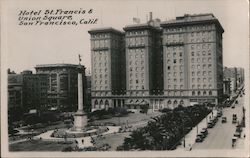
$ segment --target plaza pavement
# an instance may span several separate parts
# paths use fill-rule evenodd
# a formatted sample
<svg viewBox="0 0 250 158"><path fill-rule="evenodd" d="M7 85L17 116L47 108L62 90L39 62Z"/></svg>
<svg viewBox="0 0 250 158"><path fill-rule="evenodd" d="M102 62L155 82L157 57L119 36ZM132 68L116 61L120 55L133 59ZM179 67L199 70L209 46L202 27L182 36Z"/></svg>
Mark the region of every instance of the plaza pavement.
<svg viewBox="0 0 250 158"><path fill-rule="evenodd" d="M67 140L70 140L75 141L75 139L78 143L78 147L81 148L93 146L93 144L91 142L91 137L89 136L87 137L71 138L67 138ZM34 139L39 139L41 138L42 140L53 141L62 141L66 140L63 138L59 138L51 137L51 133L52 134L54 130L49 130L51 131L48 131L39 135L35 136ZM106 132L102 133L102 135L106 135L118 132L120 127L121 126L106 126L110 129ZM84 140L84 143L82 143L82 140ZM95 137L94 135L93 137Z"/></svg>

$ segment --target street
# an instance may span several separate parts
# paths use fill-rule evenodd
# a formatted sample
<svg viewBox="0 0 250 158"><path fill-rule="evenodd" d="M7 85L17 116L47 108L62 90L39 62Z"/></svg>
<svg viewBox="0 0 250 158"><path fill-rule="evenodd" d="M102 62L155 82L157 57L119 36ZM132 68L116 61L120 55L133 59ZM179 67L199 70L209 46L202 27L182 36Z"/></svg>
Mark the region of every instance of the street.
<svg viewBox="0 0 250 158"><path fill-rule="evenodd" d="M208 135L202 143L196 143L193 145L193 149L231 149L232 147L232 138L235 132L237 123L236 124L232 124L232 116L233 114L237 114L237 120L240 121L241 121L243 114L242 108L243 106L244 100L244 96L242 97L239 96L238 101L240 102L237 104L235 104L235 108L233 110L231 107L225 108L223 110L223 115L222 117L227 117L227 122L225 123L221 123L221 117L219 119L216 125L208 130ZM242 134L240 139L239 137L236 142L236 147L233 148L243 148L244 144L242 140L244 134Z"/></svg>

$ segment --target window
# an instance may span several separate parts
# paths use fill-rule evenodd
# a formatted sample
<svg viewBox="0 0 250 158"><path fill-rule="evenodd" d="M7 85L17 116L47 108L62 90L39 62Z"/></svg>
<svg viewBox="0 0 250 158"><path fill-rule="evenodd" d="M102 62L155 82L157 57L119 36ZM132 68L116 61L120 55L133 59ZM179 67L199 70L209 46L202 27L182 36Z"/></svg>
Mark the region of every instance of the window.
<svg viewBox="0 0 250 158"><path fill-rule="evenodd" d="M198 96L202 94L200 93L202 92L198 91Z"/></svg>
<svg viewBox="0 0 250 158"><path fill-rule="evenodd" d="M194 56L194 52L191 52L191 55Z"/></svg>
<svg viewBox="0 0 250 158"><path fill-rule="evenodd" d="M192 72L192 76L195 76L195 72Z"/></svg>
<svg viewBox="0 0 250 158"><path fill-rule="evenodd" d="M170 70L170 66L168 66L168 70Z"/></svg>
<svg viewBox="0 0 250 158"><path fill-rule="evenodd" d="M137 78L136 80L136 84L140 83L139 82Z"/></svg>
<svg viewBox="0 0 250 158"><path fill-rule="evenodd" d="M203 78L203 82L206 82L206 78Z"/></svg>
<svg viewBox="0 0 250 158"><path fill-rule="evenodd" d="M195 78L192 78L192 82L195 82Z"/></svg>
<svg viewBox="0 0 250 158"><path fill-rule="evenodd" d="M176 57L176 52L174 52L173 55L173 57Z"/></svg>
<svg viewBox="0 0 250 158"><path fill-rule="evenodd" d="M191 45L191 50L195 49L194 48L194 45Z"/></svg>
<svg viewBox="0 0 250 158"><path fill-rule="evenodd" d="M197 88L200 89L201 88L200 85L197 85Z"/></svg>
<svg viewBox="0 0 250 158"><path fill-rule="evenodd" d="M172 82L170 81L172 80L168 79L168 83Z"/></svg>
<svg viewBox="0 0 250 158"><path fill-rule="evenodd" d="M176 63L176 59L175 60L174 58L173 63Z"/></svg>
<svg viewBox="0 0 250 158"><path fill-rule="evenodd" d="M210 90L212 87L212 85L210 83L209 86Z"/></svg>
<svg viewBox="0 0 250 158"><path fill-rule="evenodd" d="M212 95L212 91L209 91L209 95Z"/></svg>
<svg viewBox="0 0 250 158"><path fill-rule="evenodd" d="M179 56L182 57L182 52L180 52Z"/></svg>
<svg viewBox="0 0 250 158"><path fill-rule="evenodd" d="M195 95L195 91L192 91L192 95L194 96Z"/></svg>

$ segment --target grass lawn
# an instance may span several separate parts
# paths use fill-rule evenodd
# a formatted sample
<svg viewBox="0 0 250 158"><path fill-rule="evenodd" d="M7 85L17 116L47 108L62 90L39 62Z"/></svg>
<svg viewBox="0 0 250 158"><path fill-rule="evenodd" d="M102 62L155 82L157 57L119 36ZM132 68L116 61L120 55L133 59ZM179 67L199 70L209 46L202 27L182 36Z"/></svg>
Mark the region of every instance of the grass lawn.
<svg viewBox="0 0 250 158"><path fill-rule="evenodd" d="M150 117L154 117L163 114L159 112L153 112L155 113L150 113L146 115L147 114L137 113L130 113L126 116L120 117L115 117L108 119L101 120L97 120L93 121L94 124L107 123L115 123L116 125L120 125L128 123L130 125L137 124L141 122L144 122L150 120Z"/></svg>
<svg viewBox="0 0 250 158"><path fill-rule="evenodd" d="M72 144L65 144L49 141L33 140L29 141L27 141L13 144L9 145L9 151L62 151L62 149L71 145Z"/></svg>
<svg viewBox="0 0 250 158"><path fill-rule="evenodd" d="M129 136L130 134L130 132L125 132L127 133L118 133L109 135L105 135L105 138L103 139L96 138L95 141L96 139L96 146L101 146L103 144L108 144L112 147L108 150L113 151L115 151L116 150L118 146L122 145L124 141L124 138Z"/></svg>

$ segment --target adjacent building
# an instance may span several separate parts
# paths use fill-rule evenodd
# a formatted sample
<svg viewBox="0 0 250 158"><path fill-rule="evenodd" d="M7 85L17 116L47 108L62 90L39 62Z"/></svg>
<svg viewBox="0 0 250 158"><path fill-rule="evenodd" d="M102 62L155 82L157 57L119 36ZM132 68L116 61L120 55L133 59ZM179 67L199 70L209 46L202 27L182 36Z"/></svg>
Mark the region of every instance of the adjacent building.
<svg viewBox="0 0 250 158"><path fill-rule="evenodd" d="M32 109L44 109L47 107L48 103L47 97L48 81L48 75L44 74L33 74L32 71L28 70L21 72L20 76L21 75L23 79L23 104L25 108L25 111Z"/></svg>
<svg viewBox="0 0 250 158"><path fill-rule="evenodd" d="M224 72L224 80L230 80L230 88L232 92L236 92L237 89L241 88L244 84L244 69L239 67L234 67L230 68L228 67L224 67L223 74Z"/></svg>
<svg viewBox="0 0 250 158"><path fill-rule="evenodd" d="M151 14L148 22L144 24L138 24L128 25L123 28L124 32L118 31L112 28L105 28L90 30L91 40L92 72L93 72L92 81L92 104L93 110L100 109L107 107L116 107L117 105L131 109L139 109L143 106L148 105L151 109L156 110L168 107L173 108L179 105L190 105L200 103L208 102L216 104L222 100L223 92L223 72L222 35L224 31L218 20L211 14L186 15L175 18L177 19L162 22L158 19L153 19ZM121 83L117 90L123 93L107 93L112 90L112 86ZM113 65L120 70L113 79L111 75ZM124 42L114 42L113 38L115 33L119 35L119 41L126 41ZM113 46L117 46L118 50L113 58ZM102 63L108 65L107 71L103 71ZM99 88L107 86L106 94ZM107 76L107 83L99 76ZM102 48L99 47L103 41ZM119 59L115 59L116 55ZM105 106L107 102L108 106Z"/></svg>
<svg viewBox="0 0 250 158"><path fill-rule="evenodd" d="M47 79L48 86L47 91L47 107L49 108L51 107L59 109L63 111L75 111L77 108L78 101L77 80L78 74L78 70L79 66L81 67L83 76L85 76L85 67L81 65L65 64L44 64L42 65L38 65L35 67L37 75L41 75L43 74L48 76ZM83 82L87 81L84 78ZM85 85L85 83L82 84ZM86 101L86 99L83 100Z"/></svg>

